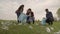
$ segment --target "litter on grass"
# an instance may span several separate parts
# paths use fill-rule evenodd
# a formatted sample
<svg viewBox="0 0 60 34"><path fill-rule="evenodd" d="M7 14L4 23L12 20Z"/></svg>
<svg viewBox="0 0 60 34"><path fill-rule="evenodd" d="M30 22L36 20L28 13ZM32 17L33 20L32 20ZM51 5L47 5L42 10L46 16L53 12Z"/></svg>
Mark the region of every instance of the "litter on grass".
<svg viewBox="0 0 60 34"><path fill-rule="evenodd" d="M46 29L47 32L51 32L51 31L48 26Z"/></svg>

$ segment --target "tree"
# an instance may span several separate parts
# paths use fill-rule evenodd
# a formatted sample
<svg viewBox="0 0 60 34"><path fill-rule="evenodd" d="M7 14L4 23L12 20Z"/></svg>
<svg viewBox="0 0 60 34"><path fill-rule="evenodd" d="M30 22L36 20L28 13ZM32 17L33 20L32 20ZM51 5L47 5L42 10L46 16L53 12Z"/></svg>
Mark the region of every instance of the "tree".
<svg viewBox="0 0 60 34"><path fill-rule="evenodd" d="M60 7L57 12L57 15L60 21Z"/></svg>

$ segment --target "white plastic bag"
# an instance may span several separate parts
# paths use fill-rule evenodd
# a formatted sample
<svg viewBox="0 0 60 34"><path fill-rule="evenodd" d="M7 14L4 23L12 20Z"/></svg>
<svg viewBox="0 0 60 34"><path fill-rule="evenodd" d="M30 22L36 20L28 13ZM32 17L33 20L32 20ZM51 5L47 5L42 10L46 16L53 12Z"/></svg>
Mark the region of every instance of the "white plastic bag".
<svg viewBox="0 0 60 34"><path fill-rule="evenodd" d="M26 22L26 20L27 16L23 13L21 13L18 19L20 21L24 23Z"/></svg>

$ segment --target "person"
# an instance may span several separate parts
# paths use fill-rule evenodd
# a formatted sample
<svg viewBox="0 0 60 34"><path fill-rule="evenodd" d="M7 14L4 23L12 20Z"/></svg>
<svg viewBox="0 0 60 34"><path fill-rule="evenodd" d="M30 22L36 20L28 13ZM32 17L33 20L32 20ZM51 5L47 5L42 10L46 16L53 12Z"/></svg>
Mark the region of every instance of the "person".
<svg viewBox="0 0 60 34"><path fill-rule="evenodd" d="M27 23L30 24L30 22L33 22L34 25L34 14L31 9L30 7L27 11L26 16L27 14Z"/></svg>
<svg viewBox="0 0 60 34"><path fill-rule="evenodd" d="M50 11L47 9L45 9L46 13L46 21L49 25L53 25L53 22L54 20L52 12L48 12Z"/></svg>
<svg viewBox="0 0 60 34"><path fill-rule="evenodd" d="M24 5L22 5L16 10L15 14L16 12L18 24L20 21L18 19L21 13L21 11L22 13L24 9Z"/></svg>

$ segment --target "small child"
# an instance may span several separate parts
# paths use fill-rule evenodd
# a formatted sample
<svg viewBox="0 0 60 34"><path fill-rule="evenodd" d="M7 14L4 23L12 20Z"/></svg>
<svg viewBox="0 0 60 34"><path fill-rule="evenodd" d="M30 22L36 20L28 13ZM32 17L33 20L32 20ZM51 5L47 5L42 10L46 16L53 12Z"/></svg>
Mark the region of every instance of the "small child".
<svg viewBox="0 0 60 34"><path fill-rule="evenodd" d="M43 18L41 22L42 25L46 25L46 18Z"/></svg>

